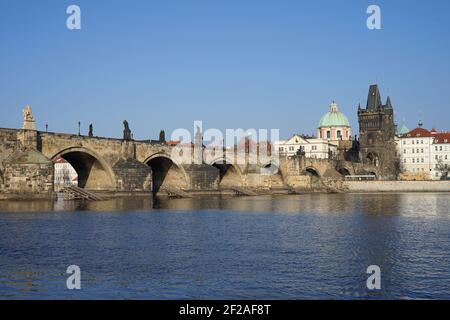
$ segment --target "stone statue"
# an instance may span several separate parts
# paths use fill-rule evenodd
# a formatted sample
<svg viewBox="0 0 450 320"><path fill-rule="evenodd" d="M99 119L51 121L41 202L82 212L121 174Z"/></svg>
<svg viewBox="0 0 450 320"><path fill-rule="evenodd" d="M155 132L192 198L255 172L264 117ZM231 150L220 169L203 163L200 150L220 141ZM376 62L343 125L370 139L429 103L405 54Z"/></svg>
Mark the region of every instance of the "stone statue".
<svg viewBox="0 0 450 320"><path fill-rule="evenodd" d="M35 121L33 116L31 107L28 104L23 110L23 125L22 129L29 130L35 130Z"/></svg>
<svg viewBox="0 0 450 320"><path fill-rule="evenodd" d="M89 137L93 137L93 126L91 123L89 126L89 130L88 135Z"/></svg>
<svg viewBox="0 0 450 320"><path fill-rule="evenodd" d="M131 129L130 131L129 125L126 119L125 121L124 119L123 123L124 127L123 134L123 139L126 140L131 140L132 138Z"/></svg>

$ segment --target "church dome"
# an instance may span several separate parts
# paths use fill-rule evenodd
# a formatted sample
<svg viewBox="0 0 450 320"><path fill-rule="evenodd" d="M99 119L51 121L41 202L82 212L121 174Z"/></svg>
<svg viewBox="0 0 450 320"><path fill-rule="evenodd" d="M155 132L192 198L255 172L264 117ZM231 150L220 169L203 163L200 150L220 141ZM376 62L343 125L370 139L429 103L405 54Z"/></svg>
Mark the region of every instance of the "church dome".
<svg viewBox="0 0 450 320"><path fill-rule="evenodd" d="M330 106L330 111L325 114L321 118L319 123L318 128L331 127L350 127L350 125L348 119L342 112L338 111L338 106L334 101Z"/></svg>

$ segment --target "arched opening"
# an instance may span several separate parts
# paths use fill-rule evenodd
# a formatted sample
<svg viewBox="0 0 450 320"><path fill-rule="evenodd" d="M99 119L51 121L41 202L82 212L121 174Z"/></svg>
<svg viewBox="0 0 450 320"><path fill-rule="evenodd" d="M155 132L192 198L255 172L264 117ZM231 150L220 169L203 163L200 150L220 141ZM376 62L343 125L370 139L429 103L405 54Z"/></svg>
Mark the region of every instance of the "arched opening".
<svg viewBox="0 0 450 320"><path fill-rule="evenodd" d="M65 181L69 184L75 185L81 188L92 190L115 190L115 184L112 171L105 162L91 152L80 148L72 148L59 153L59 154L53 157L54 164L60 158L64 159L70 165L66 166L69 171L69 178L71 178L71 182ZM76 172L76 178L72 171L72 173L70 173L70 167Z"/></svg>
<svg viewBox="0 0 450 320"><path fill-rule="evenodd" d="M369 175L374 176L374 180L375 178L376 180L377 176L375 172L369 172Z"/></svg>
<svg viewBox="0 0 450 320"><path fill-rule="evenodd" d="M343 177L348 176L350 175L350 171L346 168L342 167L341 169L340 167L338 171Z"/></svg>
<svg viewBox="0 0 450 320"><path fill-rule="evenodd" d="M262 173L265 175L266 179L265 179L268 186L272 189L284 188L285 186L284 180L282 176L278 166L272 163L269 163L264 166L263 167Z"/></svg>
<svg viewBox="0 0 450 320"><path fill-rule="evenodd" d="M219 169L219 188L236 187L241 187L242 185L242 180L241 175L237 168L231 164L225 162L221 160L219 160L212 164L215 168Z"/></svg>
<svg viewBox="0 0 450 320"><path fill-rule="evenodd" d="M317 170L314 168L309 167L308 169L307 167L305 171L306 175L313 177L320 177Z"/></svg>
<svg viewBox="0 0 450 320"><path fill-rule="evenodd" d="M163 187L183 189L187 188L187 183L186 176L182 169L172 161L168 156L158 155L150 158L145 163L152 168L153 188L153 192L156 193Z"/></svg>
<svg viewBox="0 0 450 320"><path fill-rule="evenodd" d="M62 157L59 157L53 161L54 165L54 191L59 192L66 188L72 186L78 186L78 175L76 171L70 163Z"/></svg>

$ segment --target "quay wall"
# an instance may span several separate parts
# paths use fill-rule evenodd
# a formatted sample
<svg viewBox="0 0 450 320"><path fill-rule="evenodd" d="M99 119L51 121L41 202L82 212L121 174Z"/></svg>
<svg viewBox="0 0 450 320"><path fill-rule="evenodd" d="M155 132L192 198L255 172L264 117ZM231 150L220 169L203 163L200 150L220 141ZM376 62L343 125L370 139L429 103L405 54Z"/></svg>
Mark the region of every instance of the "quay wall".
<svg viewBox="0 0 450 320"><path fill-rule="evenodd" d="M345 181L343 185L346 191L350 193L353 192L450 192L450 181Z"/></svg>

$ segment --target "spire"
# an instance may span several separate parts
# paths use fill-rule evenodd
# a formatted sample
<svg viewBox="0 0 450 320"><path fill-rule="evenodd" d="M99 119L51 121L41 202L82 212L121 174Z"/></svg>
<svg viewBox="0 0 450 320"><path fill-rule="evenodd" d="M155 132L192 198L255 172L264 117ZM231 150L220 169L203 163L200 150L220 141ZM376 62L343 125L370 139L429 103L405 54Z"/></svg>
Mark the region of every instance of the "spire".
<svg viewBox="0 0 450 320"><path fill-rule="evenodd" d="M369 89L369 90L366 109L369 110L374 111L382 107L380 92L379 93L378 85L371 85Z"/></svg>
<svg viewBox="0 0 450 320"><path fill-rule="evenodd" d="M419 115L418 127L420 128L423 127L422 115L420 114Z"/></svg>
<svg viewBox="0 0 450 320"><path fill-rule="evenodd" d="M389 95L387 98L387 99L386 103L385 108L392 109L392 105L391 100Z"/></svg>

